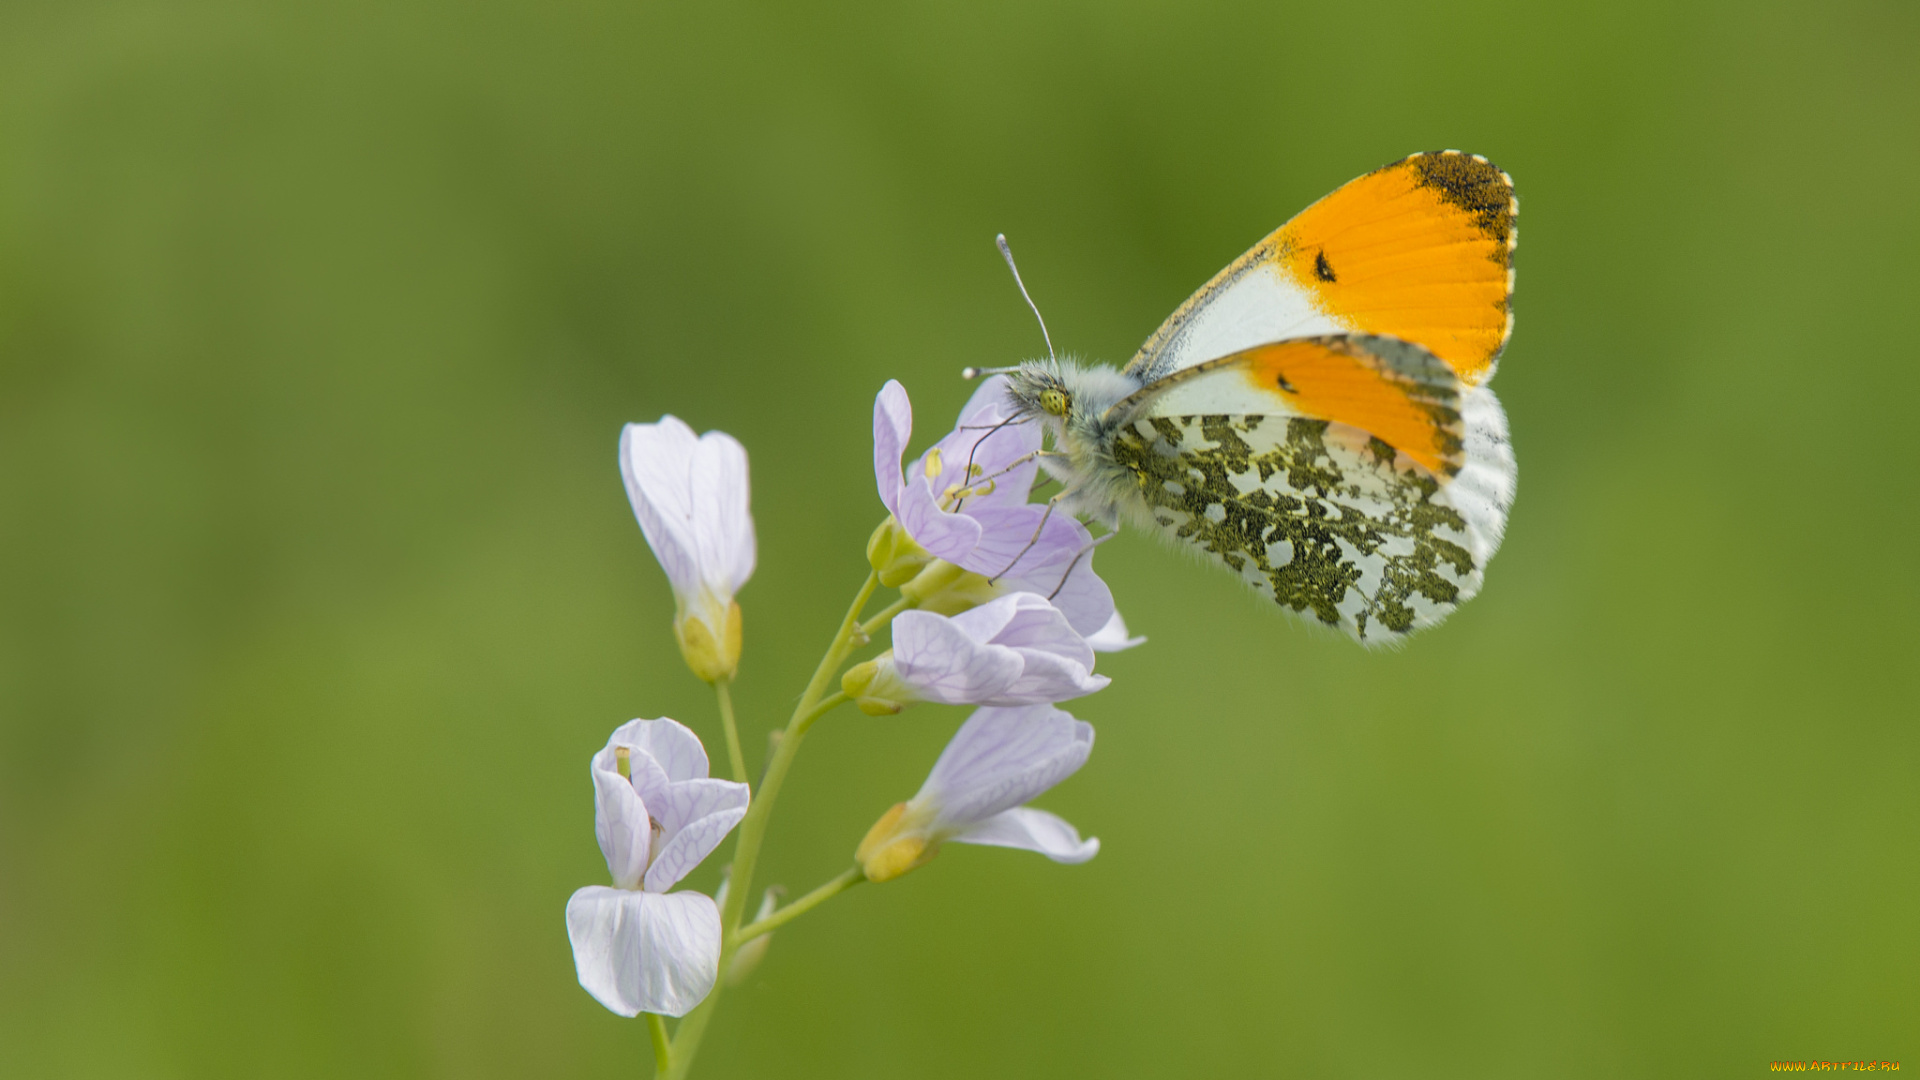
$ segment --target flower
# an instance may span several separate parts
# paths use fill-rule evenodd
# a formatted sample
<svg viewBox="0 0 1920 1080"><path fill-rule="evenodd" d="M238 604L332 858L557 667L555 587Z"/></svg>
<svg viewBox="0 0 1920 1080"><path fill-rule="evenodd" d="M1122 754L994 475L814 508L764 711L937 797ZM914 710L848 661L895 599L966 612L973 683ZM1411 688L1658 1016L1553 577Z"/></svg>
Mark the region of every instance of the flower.
<svg viewBox="0 0 1920 1080"><path fill-rule="evenodd" d="M1112 594L1092 569L1091 534L1069 514L1028 502L1037 471L1042 432L1037 422L1012 422L1003 376L984 381L963 410L956 428L903 470L901 459L912 430L912 407L899 382L890 380L875 399L874 462L879 495L893 517L874 537L868 552L887 584L896 584L928 562L939 560L989 581L960 582L959 589L973 588L972 601L996 592L1031 591L1050 598L1080 634L1096 633L1113 614Z"/></svg>
<svg viewBox="0 0 1920 1080"><path fill-rule="evenodd" d="M705 998L717 978L722 928L715 900L697 892L666 892L709 854L746 813L750 794L746 784L709 778L706 752L692 731L672 719L635 719L616 730L590 764L596 795L595 830L615 887L591 886L577 890L568 901L566 917L580 984L611 1011L629 1017L645 1012L682 1016Z"/></svg>
<svg viewBox="0 0 1920 1080"><path fill-rule="evenodd" d="M908 802L896 804L874 824L855 852L867 878L876 882L893 879L931 860L947 841L1034 850L1060 863L1082 863L1099 852L1098 839L1082 840L1074 826L1053 814L1021 805L1073 774L1085 763L1095 738L1092 726L1048 705L978 709L951 739L918 793Z"/></svg>
<svg viewBox="0 0 1920 1080"><path fill-rule="evenodd" d="M952 617L919 611L903 612L892 623L893 647L875 659L853 667L842 679L842 689L871 715L894 713L913 701L998 706L1012 706L1056 702L1084 696L1104 688L1111 680L1092 673L1094 651L1058 610L1036 593L1009 594Z"/></svg>
<svg viewBox="0 0 1920 1080"><path fill-rule="evenodd" d="M754 571L756 553L754 530L749 510L747 452L733 437L716 430L697 437L687 424L668 414L655 424L627 424L621 433L620 462L626 489L645 538L668 576L676 601L674 632L684 657L697 676L709 682L732 677L737 667L741 644L741 611L734 597Z"/></svg>
<svg viewBox="0 0 1920 1080"><path fill-rule="evenodd" d="M1095 633L1086 637L1087 644L1096 652L1117 652L1133 648L1145 643L1147 638L1143 636L1129 637L1125 621L1116 610L1105 626Z"/></svg>

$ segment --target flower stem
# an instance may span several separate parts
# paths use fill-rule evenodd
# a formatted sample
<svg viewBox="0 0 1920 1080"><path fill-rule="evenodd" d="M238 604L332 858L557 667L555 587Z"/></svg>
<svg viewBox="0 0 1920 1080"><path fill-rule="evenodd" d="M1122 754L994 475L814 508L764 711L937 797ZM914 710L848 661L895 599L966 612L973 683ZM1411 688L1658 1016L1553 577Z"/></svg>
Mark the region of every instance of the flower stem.
<svg viewBox="0 0 1920 1080"><path fill-rule="evenodd" d="M903 596L877 614L871 619L861 624L859 628L862 635L870 638L875 631L885 626L898 614L914 606L912 601Z"/></svg>
<svg viewBox="0 0 1920 1080"><path fill-rule="evenodd" d="M648 1013L646 1017L652 1040L656 1065L656 1075L666 1074L671 1068L670 1042L665 1026L664 1019L660 1014Z"/></svg>
<svg viewBox="0 0 1920 1080"><path fill-rule="evenodd" d="M713 682L725 734L733 780L743 783L748 782L748 774L736 723L734 710L730 692L730 679L722 678Z"/></svg>
<svg viewBox="0 0 1920 1080"><path fill-rule="evenodd" d="M867 880L860 866L854 866L806 895L769 915L740 929L735 937L735 946L774 930L823 902Z"/></svg>
<svg viewBox="0 0 1920 1080"><path fill-rule="evenodd" d="M755 864L775 800L807 729L828 708L845 700L844 694L833 694L840 701L827 701L833 678L855 646L855 634L860 628L859 617L879 583L877 571L871 571L849 608L794 711L739 828L726 902L721 914L723 941L720 969L724 972L738 944L736 938L745 904L750 893ZM688 1072L721 993L722 986L717 983L706 999L683 1021L676 1033L680 1051L668 1075L669 1080L682 1080Z"/></svg>
<svg viewBox="0 0 1920 1080"><path fill-rule="evenodd" d="M809 729L816 720L839 705L851 700L844 692L837 691L821 701L817 706L798 721L798 730L803 732Z"/></svg>

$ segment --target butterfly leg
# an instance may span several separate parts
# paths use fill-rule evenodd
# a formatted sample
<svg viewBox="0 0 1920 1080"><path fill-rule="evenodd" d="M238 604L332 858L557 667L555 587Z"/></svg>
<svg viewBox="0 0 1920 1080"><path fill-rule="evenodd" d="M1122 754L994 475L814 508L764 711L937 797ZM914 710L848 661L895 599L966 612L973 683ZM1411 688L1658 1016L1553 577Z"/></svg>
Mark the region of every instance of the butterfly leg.
<svg viewBox="0 0 1920 1080"><path fill-rule="evenodd" d="M1117 530L1107 532L1094 538L1080 549L1068 566L1059 583L1047 596L1048 601L1053 600L1063 588L1081 560L1097 547L1118 535Z"/></svg>
<svg viewBox="0 0 1920 1080"><path fill-rule="evenodd" d="M1002 476L1006 475L1039 458L1048 455L1046 451L1035 450L1012 461L1004 468L993 474L971 479L971 474L975 467L970 461L967 467L969 477L965 482L967 486L963 487L950 510L957 513L971 494L990 494L994 488L989 487L982 491L975 490L980 484L988 484Z"/></svg>
<svg viewBox="0 0 1920 1080"><path fill-rule="evenodd" d="M994 584L1003 576L1012 570L1018 563L1038 542L1054 510L1063 502L1068 500L1077 492L1073 489L1061 491L1050 499L1033 535L1027 543L1008 565L987 580L989 584Z"/></svg>

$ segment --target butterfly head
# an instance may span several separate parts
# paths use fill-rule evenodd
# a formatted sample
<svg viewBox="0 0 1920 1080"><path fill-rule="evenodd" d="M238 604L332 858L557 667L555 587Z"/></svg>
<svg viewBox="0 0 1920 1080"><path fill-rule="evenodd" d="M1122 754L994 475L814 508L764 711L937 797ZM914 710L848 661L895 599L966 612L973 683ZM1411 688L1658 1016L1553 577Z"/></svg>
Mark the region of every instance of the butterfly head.
<svg viewBox="0 0 1920 1080"><path fill-rule="evenodd" d="M1035 360L1006 371L1008 398L1016 410L1040 419L1058 432L1077 431L1099 423L1099 417L1111 406L1137 388L1137 382L1105 366L1083 367L1070 361Z"/></svg>
<svg viewBox="0 0 1920 1080"><path fill-rule="evenodd" d="M1058 363L1051 361L1032 361L1007 371L1007 394L1016 409L1029 415L1064 420L1073 411L1074 397L1068 379Z"/></svg>

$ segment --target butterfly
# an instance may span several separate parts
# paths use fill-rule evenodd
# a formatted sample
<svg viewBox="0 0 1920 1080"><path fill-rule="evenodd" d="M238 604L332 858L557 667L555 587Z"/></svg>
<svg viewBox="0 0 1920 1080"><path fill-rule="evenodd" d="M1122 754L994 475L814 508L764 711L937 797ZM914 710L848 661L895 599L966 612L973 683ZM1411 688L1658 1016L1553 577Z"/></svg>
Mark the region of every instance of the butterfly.
<svg viewBox="0 0 1920 1080"><path fill-rule="evenodd" d="M1041 462L1064 486L1053 505L1117 528L1123 518L1227 568L1282 607L1371 645L1393 641L1439 621L1480 589L1487 562L1499 546L1515 490L1516 468L1504 412L1487 384L1511 335L1517 205L1511 178L1483 157L1450 151L1416 154L1353 180L1301 212L1207 282L1158 327L1121 371L1047 359L1003 369L1013 407L1045 424L1054 445Z"/></svg>

